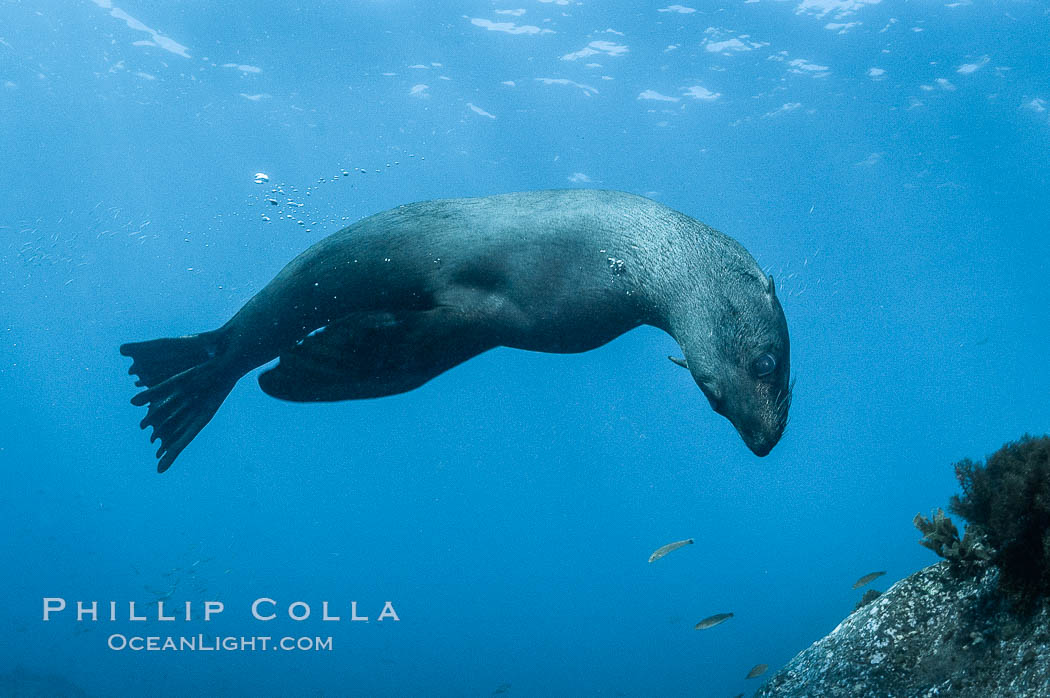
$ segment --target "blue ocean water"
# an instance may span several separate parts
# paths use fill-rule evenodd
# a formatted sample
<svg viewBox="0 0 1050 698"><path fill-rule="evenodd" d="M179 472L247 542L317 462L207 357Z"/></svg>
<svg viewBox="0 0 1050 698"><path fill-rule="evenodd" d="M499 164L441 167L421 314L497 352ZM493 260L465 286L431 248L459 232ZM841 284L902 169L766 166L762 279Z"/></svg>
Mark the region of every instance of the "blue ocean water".
<svg viewBox="0 0 1050 698"><path fill-rule="evenodd" d="M743 676L758 662L775 669L836 626L861 596L851 583L867 572L886 569L880 589L935 561L910 524L913 514L944 505L956 488L951 463L988 454L1008 440L1049 431L1050 181L1050 18L1044 3L901 3L872 0L796 0L677 5L564 0L156 3L134 0L0 1L0 443L4 578L0 604L0 689L97 695L564 696L726 696L758 688ZM298 252L356 219L410 201L562 187L612 188L649 196L737 238L775 278L791 331L795 391L789 430L768 458L757 459L669 356L679 350L655 328L640 328L593 352L565 357L498 348L412 392L379 400L303 406L269 399L248 376L169 472L158 476L120 343L209 330L222 324ZM111 648L114 636L331 637L331 649L303 651L138 651ZM659 545L692 536L696 543L650 565L645 560ZM156 621L158 600L180 610L190 602L193 621ZM256 598L274 599L278 620L256 621L249 609ZM76 620L75 602L99 601L100 621ZM715 629L694 631L696 621L722 611L735 616ZM65 598L68 608L43 622L44 598ZM312 616L296 623L285 612L301 600ZM200 617L211 600L225 609L208 623ZM128 620L129 601L154 620ZM340 621L320 620L325 600ZM399 619L377 619L388 601Z"/></svg>

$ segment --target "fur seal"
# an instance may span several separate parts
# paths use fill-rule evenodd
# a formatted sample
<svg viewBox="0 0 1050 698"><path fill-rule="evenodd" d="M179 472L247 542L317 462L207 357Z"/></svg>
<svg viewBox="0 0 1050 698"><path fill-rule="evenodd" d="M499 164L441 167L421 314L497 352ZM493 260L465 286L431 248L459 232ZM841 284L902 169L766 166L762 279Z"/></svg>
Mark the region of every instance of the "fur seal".
<svg viewBox="0 0 1050 698"><path fill-rule="evenodd" d="M574 189L514 193L481 198L431 200L402 206L367 217L318 242L294 259L220 329L198 334L121 345L120 352L134 360L129 370L143 389L130 402L149 408L140 428L153 427L151 441L160 439L158 471L163 473L212 417L242 375L278 357L280 363L259 375L260 388L275 398L305 402L373 398L411 391L452 367L497 346L556 353L591 351L639 325L652 325L672 335L685 355L676 362L688 369L715 411L729 419L752 452L764 457L779 440L786 425L791 396L789 340L786 321L772 281L738 242L690 217L651 200L624 192Z"/></svg>

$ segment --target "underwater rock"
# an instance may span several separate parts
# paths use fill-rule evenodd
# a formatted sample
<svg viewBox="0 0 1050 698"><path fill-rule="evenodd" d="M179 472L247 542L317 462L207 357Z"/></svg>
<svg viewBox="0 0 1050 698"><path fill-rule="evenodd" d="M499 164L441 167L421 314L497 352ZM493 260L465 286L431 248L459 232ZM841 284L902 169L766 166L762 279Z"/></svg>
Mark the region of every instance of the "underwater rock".
<svg viewBox="0 0 1050 698"><path fill-rule="evenodd" d="M755 695L770 697L833 697L866 698L948 696L963 698L1000 698L1024 696L1050 696L1050 604L1044 600L1028 614L1021 613L999 589L999 569L987 561L974 561L964 575L948 561L941 561L896 583L888 591L856 610L825 637L807 648L771 677Z"/></svg>

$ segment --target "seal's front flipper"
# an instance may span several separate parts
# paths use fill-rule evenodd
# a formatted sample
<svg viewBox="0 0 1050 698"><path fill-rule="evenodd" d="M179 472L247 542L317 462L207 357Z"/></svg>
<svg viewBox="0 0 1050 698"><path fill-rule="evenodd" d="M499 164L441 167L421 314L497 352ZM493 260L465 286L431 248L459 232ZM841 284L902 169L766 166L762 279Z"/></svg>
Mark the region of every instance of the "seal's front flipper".
<svg viewBox="0 0 1050 698"><path fill-rule="evenodd" d="M280 399L301 402L335 401L381 397L409 391L491 347L475 338L465 318L455 310L439 307L429 311L353 313L309 335L290 349L281 353L279 365L259 375L259 385L267 394Z"/></svg>
<svg viewBox="0 0 1050 698"><path fill-rule="evenodd" d="M136 384L148 388L131 398L132 404L138 406L148 405L148 413L140 424L141 428L153 427L151 442L160 439L161 445L157 452L159 473L167 470L179 454L210 420L231 390L236 380L225 375L214 359L220 350L216 333L203 334L125 344L120 347L121 354L132 357L133 363L128 373L140 377Z"/></svg>

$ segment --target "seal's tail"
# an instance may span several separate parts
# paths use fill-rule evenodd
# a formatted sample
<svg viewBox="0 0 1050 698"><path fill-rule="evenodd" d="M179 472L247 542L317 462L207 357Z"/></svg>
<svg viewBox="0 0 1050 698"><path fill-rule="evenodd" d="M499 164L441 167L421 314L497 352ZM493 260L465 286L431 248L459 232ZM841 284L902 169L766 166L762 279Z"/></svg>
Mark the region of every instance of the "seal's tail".
<svg viewBox="0 0 1050 698"><path fill-rule="evenodd" d="M216 359L220 352L220 341L217 332L123 344L119 352L134 359L128 373L138 376L137 386L148 388L133 397L131 403L137 406L148 405L148 413L140 424L141 428L153 427L151 442L160 439L161 445L157 452L159 473L167 470L179 454L211 419L231 390L239 376L231 378Z"/></svg>

